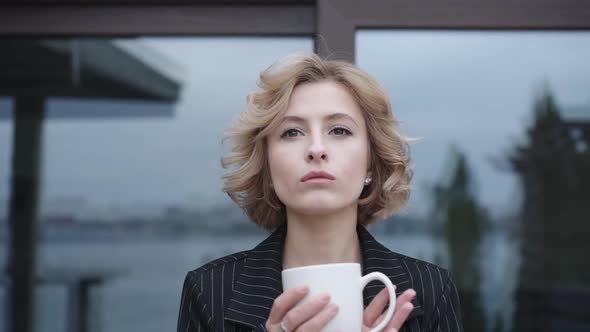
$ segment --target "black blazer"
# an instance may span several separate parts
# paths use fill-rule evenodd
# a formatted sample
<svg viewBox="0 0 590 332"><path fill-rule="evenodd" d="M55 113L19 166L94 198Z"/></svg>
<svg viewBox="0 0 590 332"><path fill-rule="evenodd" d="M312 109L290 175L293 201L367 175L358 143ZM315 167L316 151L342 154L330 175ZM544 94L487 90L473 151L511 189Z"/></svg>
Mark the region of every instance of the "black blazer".
<svg viewBox="0 0 590 332"><path fill-rule="evenodd" d="M177 332L196 331L258 331L266 331L265 324L275 298L282 293L281 273L282 269L282 254L286 231L286 224L278 228L267 238L253 249L237 253L217 259L187 273L183 286L177 328ZM463 331L459 297L450 272L435 265L393 252L377 242L364 226L358 225L357 229L363 256L363 275L376 271L386 274L397 287L395 292L399 294L409 288L413 288L417 294L413 301L414 309L399 332L446 331ZM364 305L367 306L373 298L385 285L373 280L364 290Z"/></svg>

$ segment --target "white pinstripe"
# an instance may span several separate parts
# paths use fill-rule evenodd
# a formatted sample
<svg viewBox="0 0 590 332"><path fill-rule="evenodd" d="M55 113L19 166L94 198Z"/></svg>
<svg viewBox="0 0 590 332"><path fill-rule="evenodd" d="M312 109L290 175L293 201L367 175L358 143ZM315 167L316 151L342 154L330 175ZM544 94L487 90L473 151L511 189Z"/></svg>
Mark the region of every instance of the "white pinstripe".
<svg viewBox="0 0 590 332"><path fill-rule="evenodd" d="M233 299L230 300L238 303L239 303L243 305L249 306L253 306L262 308L270 310L272 308L265 306L256 304L252 304L246 303Z"/></svg>
<svg viewBox="0 0 590 332"><path fill-rule="evenodd" d="M450 301L449 301L451 309L453 313L453 317L454 316L457 328L457 331L460 331L461 329L459 325L458 318L457 320L457 315L454 308L453 303ZM454 292L458 292L454 283L452 283L453 289L454 287Z"/></svg>
<svg viewBox="0 0 590 332"><path fill-rule="evenodd" d="M256 315L243 312L239 311L236 312L239 312L241 314L252 316L265 320L266 320L266 317L264 317ZM236 311L236 310L232 308L228 308L228 310L235 311Z"/></svg>
<svg viewBox="0 0 590 332"><path fill-rule="evenodd" d="M281 293L281 291L273 287L261 285L253 285L245 283L238 281L237 283L245 286L257 288L263 288L272 290L278 293Z"/></svg>
<svg viewBox="0 0 590 332"><path fill-rule="evenodd" d="M224 308L224 287L221 287L221 308ZM225 272L225 263L222 267L222 270L221 279L222 280L221 284L224 285L224 281L223 283ZM222 332L225 332L225 324L222 324Z"/></svg>
<svg viewBox="0 0 590 332"><path fill-rule="evenodd" d="M425 303L424 295L425 297L424 290L424 285L422 275L420 270L418 266L416 261L414 261L414 263L416 267L416 269L420 278L420 284L421 288L420 292L422 295L422 303Z"/></svg>

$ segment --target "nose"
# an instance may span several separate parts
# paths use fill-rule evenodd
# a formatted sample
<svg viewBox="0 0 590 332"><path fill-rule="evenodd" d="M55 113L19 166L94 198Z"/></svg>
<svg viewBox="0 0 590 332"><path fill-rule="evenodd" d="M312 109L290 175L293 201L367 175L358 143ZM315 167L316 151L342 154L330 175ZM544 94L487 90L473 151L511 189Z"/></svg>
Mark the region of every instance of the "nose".
<svg viewBox="0 0 590 332"><path fill-rule="evenodd" d="M307 161L312 161L327 160L328 154L327 156L327 151L326 147L321 140L322 139L317 138L319 139L315 139L309 147L306 156Z"/></svg>

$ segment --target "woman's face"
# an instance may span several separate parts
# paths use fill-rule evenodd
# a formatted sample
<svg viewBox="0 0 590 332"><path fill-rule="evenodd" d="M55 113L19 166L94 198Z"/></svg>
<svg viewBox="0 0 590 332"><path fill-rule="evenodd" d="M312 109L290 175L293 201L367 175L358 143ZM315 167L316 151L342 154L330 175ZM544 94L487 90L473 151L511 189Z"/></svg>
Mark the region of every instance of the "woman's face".
<svg viewBox="0 0 590 332"><path fill-rule="evenodd" d="M268 157L273 187L278 197L288 209L299 214L317 215L328 214L357 204L360 195L364 186L364 180L369 173L369 142L364 119L360 108L345 87L335 82L323 81L323 82L299 84L293 91L288 107L280 125L271 132L268 138ZM311 171L323 171L332 175L334 179L316 179L301 181Z"/></svg>

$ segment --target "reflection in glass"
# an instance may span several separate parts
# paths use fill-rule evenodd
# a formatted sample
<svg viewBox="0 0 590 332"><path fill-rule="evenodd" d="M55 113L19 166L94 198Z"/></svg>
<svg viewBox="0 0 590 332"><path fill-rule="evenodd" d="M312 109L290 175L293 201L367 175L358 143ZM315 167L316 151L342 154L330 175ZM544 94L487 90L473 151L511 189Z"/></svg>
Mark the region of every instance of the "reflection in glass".
<svg viewBox="0 0 590 332"><path fill-rule="evenodd" d="M8 250L7 234L8 230L8 205L10 177L10 169L12 148L13 132L13 126L12 122L3 120L12 117L13 107L13 102L12 98L0 96L0 262L5 262L7 258ZM5 291L4 287L0 287L0 322L6 321L5 316ZM0 275L0 280L3 280L4 276Z"/></svg>
<svg viewBox="0 0 590 332"><path fill-rule="evenodd" d="M589 302L590 296L590 273L586 265L579 262L580 253L590 252L587 237L590 233L588 202L590 198L590 153L589 149L590 99L587 89L590 83L590 32L439 31L364 31L356 32L357 63L380 80L392 98L394 112L401 121L402 134L420 139L411 146L415 166L413 194L406 212L393 218L395 226L385 226L384 239L400 237L401 231L410 231L410 239L421 233L426 242L443 243L444 252L417 256L450 267L460 288L466 331L512 331L545 330L566 331L590 328L582 318L590 313L569 304ZM409 254L418 253L416 241L392 241L398 250Z"/></svg>
<svg viewBox="0 0 590 332"><path fill-rule="evenodd" d="M222 191L220 159L224 152L221 142L223 132L235 115L244 108L246 94L254 88L259 72L279 57L294 51L311 52L313 42L308 38L204 38L168 38L49 40L7 40L3 42L39 50L37 62L28 64L38 70L36 83L51 82L64 88L48 92L43 104L44 112L38 218L40 240L37 246L37 272L47 279L37 290L35 331L61 331L71 325L72 309L68 303L76 294L65 280L98 281L86 290L90 300L87 317L91 331L168 331L176 325L179 295L186 272L221 254L247 249L259 242L262 232L252 224ZM5 149L13 144L4 138L15 117L9 114L0 117L0 171L0 179L9 177L8 155ZM0 187L0 208L10 199ZM6 257L0 257L0 264L5 267ZM17 61L34 61L28 57ZM0 108L7 104L0 100Z"/></svg>

